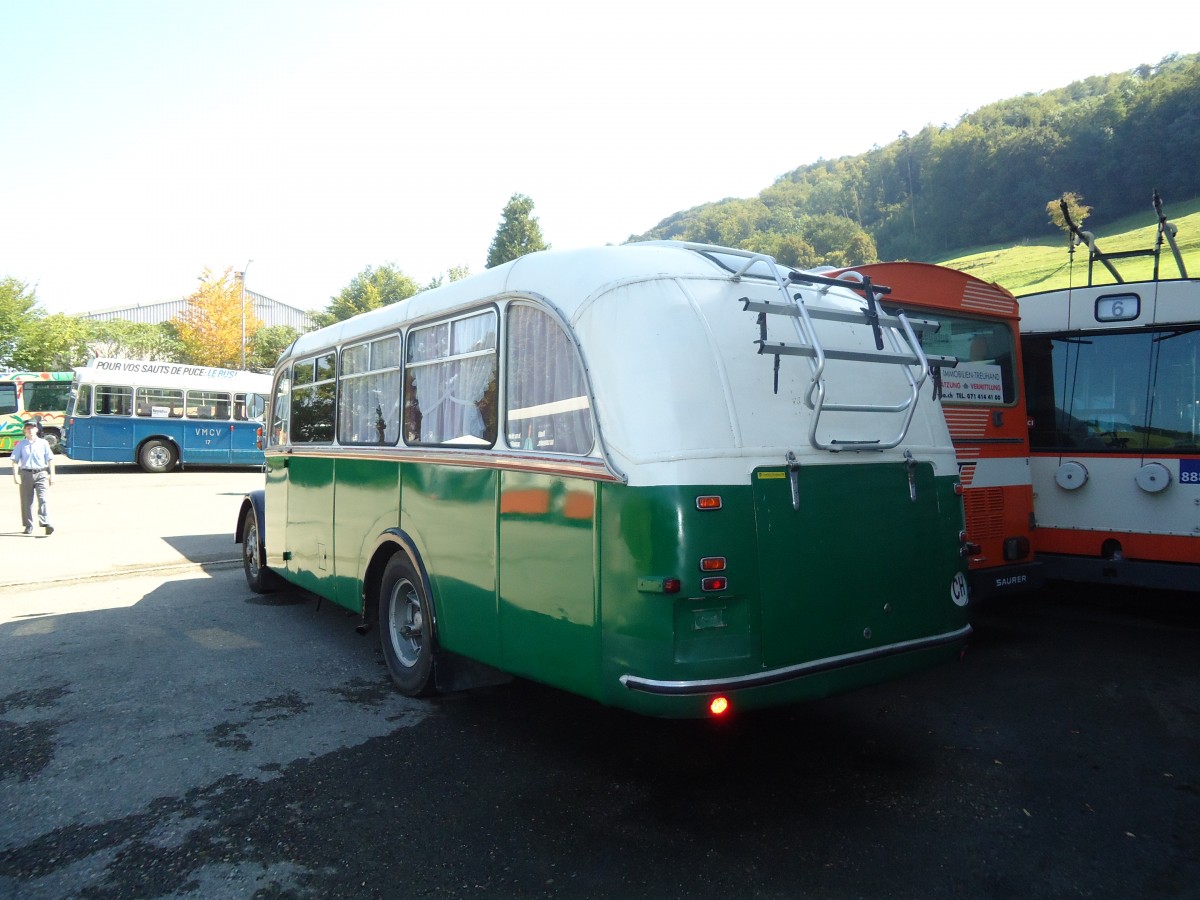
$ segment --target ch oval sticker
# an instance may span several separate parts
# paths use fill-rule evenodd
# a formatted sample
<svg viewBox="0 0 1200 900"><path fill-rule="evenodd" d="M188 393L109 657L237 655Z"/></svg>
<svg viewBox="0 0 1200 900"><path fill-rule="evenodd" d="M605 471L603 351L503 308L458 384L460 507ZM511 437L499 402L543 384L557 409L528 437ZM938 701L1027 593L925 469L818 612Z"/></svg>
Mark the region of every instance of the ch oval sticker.
<svg viewBox="0 0 1200 900"><path fill-rule="evenodd" d="M951 598L954 603L960 607L964 607L968 604L969 594L966 576L960 572L955 575L951 585Z"/></svg>

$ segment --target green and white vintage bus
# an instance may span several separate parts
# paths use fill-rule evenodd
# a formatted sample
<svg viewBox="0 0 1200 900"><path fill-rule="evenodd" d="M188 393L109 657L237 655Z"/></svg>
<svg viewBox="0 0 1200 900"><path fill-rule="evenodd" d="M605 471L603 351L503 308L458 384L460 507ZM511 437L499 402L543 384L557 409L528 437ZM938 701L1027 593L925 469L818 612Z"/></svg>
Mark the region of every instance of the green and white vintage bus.
<svg viewBox="0 0 1200 900"><path fill-rule="evenodd" d="M817 698L899 676L954 656L968 635L962 506L955 453L929 371L954 360L926 359L913 330L938 326L881 312L878 288L780 268L770 257L704 245L655 242L534 254L300 337L278 363L268 415L265 490L245 497L235 529L251 589L266 592L284 581L360 613L359 631L378 628L391 676L412 697L522 676L638 713L690 718Z"/></svg>

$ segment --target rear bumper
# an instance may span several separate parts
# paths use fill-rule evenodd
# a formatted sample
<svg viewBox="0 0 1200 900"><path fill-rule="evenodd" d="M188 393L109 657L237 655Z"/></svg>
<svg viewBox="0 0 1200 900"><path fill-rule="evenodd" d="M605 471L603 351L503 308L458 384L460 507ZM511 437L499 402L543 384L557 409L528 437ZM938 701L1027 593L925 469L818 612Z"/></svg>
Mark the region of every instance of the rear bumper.
<svg viewBox="0 0 1200 900"><path fill-rule="evenodd" d="M969 571L968 578L970 597L973 602L999 597L1023 594L1040 589L1045 583L1046 575L1045 568L1040 559L1025 563L994 568Z"/></svg>
<svg viewBox="0 0 1200 900"><path fill-rule="evenodd" d="M663 696L688 696L772 686L815 675L908 653L937 648L963 641L972 633L971 625L966 625L959 629L938 635L915 639L746 675L726 678L688 681L672 681L649 679L629 674L621 675L619 680L628 690Z"/></svg>
<svg viewBox="0 0 1200 900"><path fill-rule="evenodd" d="M1097 584L1108 584L1156 590L1197 591L1197 566L1193 564L1123 559L1106 559L1095 557L1045 554L1038 557L1044 565L1045 578L1050 580Z"/></svg>

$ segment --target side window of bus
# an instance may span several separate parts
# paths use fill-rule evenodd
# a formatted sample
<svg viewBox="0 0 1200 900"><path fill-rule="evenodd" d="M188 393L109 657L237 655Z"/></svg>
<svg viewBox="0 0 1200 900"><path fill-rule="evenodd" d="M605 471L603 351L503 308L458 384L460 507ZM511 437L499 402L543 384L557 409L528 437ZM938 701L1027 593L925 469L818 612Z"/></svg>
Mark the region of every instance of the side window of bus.
<svg viewBox="0 0 1200 900"><path fill-rule="evenodd" d="M400 386L400 340L397 334L344 348L341 355L338 414L338 442L344 444L379 444L394 445L399 438Z"/></svg>
<svg viewBox="0 0 1200 900"><path fill-rule="evenodd" d="M4 383L0 385L0 415L14 414L18 411L16 383Z"/></svg>
<svg viewBox="0 0 1200 900"><path fill-rule="evenodd" d="M525 303L513 303L507 313L506 402L505 431L508 445L513 448L585 455L592 449L594 439L590 404L583 369L576 349L557 321L541 308Z"/></svg>
<svg viewBox="0 0 1200 900"><path fill-rule="evenodd" d="M282 446L288 444L290 439L290 402L291 371L289 367L280 372L275 383L273 394L273 403L268 431L268 446Z"/></svg>
<svg viewBox="0 0 1200 900"><path fill-rule="evenodd" d="M249 394L236 393L234 397L233 410L233 418L237 421L263 421L266 405L266 398L262 395L253 393Z"/></svg>
<svg viewBox="0 0 1200 900"><path fill-rule="evenodd" d="M70 390L70 383L59 381L39 381L37 382L27 382L24 387L24 400L26 410L32 412L51 412L65 410Z"/></svg>
<svg viewBox="0 0 1200 900"><path fill-rule="evenodd" d="M221 392L201 391L188 391L186 409L188 418L230 420L230 394Z"/></svg>
<svg viewBox="0 0 1200 900"><path fill-rule="evenodd" d="M136 394L137 401L136 408L136 413L139 417L160 418L182 418L184 413L183 391L176 389L138 388Z"/></svg>
<svg viewBox="0 0 1200 900"><path fill-rule="evenodd" d="M91 412L92 388L90 384L79 385L72 404L72 415L81 417L90 416Z"/></svg>
<svg viewBox="0 0 1200 900"><path fill-rule="evenodd" d="M108 385L97 385L95 391L95 414L109 416L130 416L133 408L133 389L129 387Z"/></svg>
<svg viewBox="0 0 1200 900"><path fill-rule="evenodd" d="M409 333L405 379L404 434L406 443L460 446L493 446L497 432L497 315L494 309L481 313L413 330Z"/></svg>
<svg viewBox="0 0 1200 900"><path fill-rule="evenodd" d="M331 352L299 362L294 365L291 401L291 438L293 443L329 443L333 441L336 385L335 353Z"/></svg>

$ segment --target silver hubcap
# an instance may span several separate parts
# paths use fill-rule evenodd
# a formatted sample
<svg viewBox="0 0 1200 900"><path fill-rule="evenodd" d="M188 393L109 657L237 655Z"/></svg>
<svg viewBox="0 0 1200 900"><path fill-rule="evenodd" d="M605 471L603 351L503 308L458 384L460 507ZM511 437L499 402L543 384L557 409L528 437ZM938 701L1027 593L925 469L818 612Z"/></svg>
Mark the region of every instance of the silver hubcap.
<svg viewBox="0 0 1200 900"><path fill-rule="evenodd" d="M243 538L243 553L246 570L252 577L257 578L259 569L258 558L258 540L256 523L251 519L248 523Z"/></svg>
<svg viewBox="0 0 1200 900"><path fill-rule="evenodd" d="M424 615L416 587L405 577L396 583L391 592L388 605L388 626L391 644L395 651L400 663L408 669L416 665L422 652L423 638L422 634Z"/></svg>

